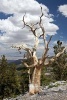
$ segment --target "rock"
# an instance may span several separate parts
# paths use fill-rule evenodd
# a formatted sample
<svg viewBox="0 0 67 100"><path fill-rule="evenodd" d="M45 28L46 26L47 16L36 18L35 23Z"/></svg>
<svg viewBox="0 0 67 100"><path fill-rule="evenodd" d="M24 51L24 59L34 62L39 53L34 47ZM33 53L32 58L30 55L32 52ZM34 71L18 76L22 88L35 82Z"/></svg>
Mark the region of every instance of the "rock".
<svg viewBox="0 0 67 100"><path fill-rule="evenodd" d="M28 91L25 95L20 95L15 98L10 98L6 99L8 98L2 100L67 100L67 82L65 81L58 81L54 83L52 83L44 88L42 87L41 86L41 91L37 94L33 95L29 95ZM50 87L50 88L49 89L49 87Z"/></svg>

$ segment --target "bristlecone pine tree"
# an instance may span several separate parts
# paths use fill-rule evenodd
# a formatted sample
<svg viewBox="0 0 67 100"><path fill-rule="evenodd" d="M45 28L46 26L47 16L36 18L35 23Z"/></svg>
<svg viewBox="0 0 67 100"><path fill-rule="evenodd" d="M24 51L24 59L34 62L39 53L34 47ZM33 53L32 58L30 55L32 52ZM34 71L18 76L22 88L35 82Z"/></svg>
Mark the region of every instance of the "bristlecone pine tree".
<svg viewBox="0 0 67 100"><path fill-rule="evenodd" d="M28 27L34 36L35 40L34 47L33 45L32 49L28 46L25 44L13 46L11 47L16 48L20 51L22 49L24 49L27 53L26 57L29 61L30 60L31 63L29 65L27 62L23 62L26 67L29 68L29 72L28 70L29 76L29 93L32 94L38 93L40 90L40 84L41 70L44 65L46 65L50 64L50 63L55 61L55 58L57 58L64 52L65 48L61 49L63 50L54 56L56 57L51 58L48 62L46 62L47 56L48 58L47 54L49 49L48 46L51 40L52 36L49 38L49 41L46 40L45 28L43 27L42 18L44 15L42 7L41 8L41 16L38 18L40 18L39 22L38 22L35 24L30 24L25 21L25 17L26 13L23 17L23 20L22 20L24 24L24 27ZM38 59L36 54L37 48L39 44L39 38L42 38L44 42L44 52L41 58L39 59ZM39 30L37 29L41 29L42 33L39 35L36 30ZM36 25L36 29L35 27Z"/></svg>

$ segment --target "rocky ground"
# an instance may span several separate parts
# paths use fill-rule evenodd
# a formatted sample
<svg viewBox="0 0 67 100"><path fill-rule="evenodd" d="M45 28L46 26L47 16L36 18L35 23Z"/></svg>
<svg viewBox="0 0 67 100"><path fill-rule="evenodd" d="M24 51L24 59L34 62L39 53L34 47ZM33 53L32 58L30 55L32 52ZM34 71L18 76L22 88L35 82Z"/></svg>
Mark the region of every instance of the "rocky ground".
<svg viewBox="0 0 67 100"><path fill-rule="evenodd" d="M20 95L15 98L2 99L5 100L67 100L67 82L65 81L57 81L59 82L51 83L50 85L43 87L40 88L42 89L41 92L39 94L31 95L30 97L29 93L27 93L24 95Z"/></svg>

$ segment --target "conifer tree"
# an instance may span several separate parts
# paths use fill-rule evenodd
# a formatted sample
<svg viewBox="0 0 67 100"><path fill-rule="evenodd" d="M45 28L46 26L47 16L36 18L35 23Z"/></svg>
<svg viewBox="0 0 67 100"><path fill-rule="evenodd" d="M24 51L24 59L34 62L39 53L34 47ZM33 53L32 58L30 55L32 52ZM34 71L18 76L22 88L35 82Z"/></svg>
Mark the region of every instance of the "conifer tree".
<svg viewBox="0 0 67 100"><path fill-rule="evenodd" d="M11 65L11 67L7 62L7 60L3 54L1 61L0 62L0 99L3 100L3 98L15 95L19 93L20 93L20 83L19 78L17 74L16 67L15 65Z"/></svg>
<svg viewBox="0 0 67 100"><path fill-rule="evenodd" d="M67 54L66 49L63 54L58 57L59 58L54 61L56 62L53 62L52 67L53 67L54 77L56 80L66 80L67 78ZM61 50L65 47L61 44L63 43L59 40L58 40L56 45L53 47L54 49L55 56L58 52L63 51Z"/></svg>

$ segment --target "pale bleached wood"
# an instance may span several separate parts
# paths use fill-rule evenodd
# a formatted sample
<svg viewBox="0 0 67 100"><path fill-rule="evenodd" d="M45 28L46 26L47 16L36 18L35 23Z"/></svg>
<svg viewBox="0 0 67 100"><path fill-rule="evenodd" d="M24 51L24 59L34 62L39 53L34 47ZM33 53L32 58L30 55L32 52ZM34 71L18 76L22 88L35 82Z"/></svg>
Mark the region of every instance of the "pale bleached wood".
<svg viewBox="0 0 67 100"><path fill-rule="evenodd" d="M49 64L54 62L57 58L63 54L66 49L65 47L61 52L57 53L55 56L50 59L49 60L49 61L44 63L44 65L49 65Z"/></svg>

